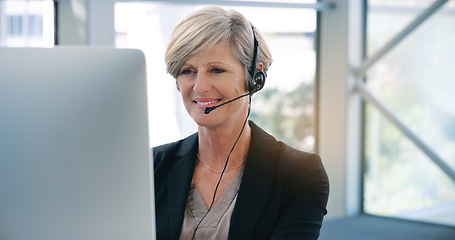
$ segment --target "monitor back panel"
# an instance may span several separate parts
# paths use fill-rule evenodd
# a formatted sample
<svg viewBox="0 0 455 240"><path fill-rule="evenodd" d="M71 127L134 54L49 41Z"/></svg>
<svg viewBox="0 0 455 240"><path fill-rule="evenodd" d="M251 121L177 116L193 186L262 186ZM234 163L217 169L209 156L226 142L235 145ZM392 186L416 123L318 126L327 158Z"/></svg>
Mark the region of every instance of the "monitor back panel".
<svg viewBox="0 0 455 240"><path fill-rule="evenodd" d="M153 180L149 157L146 81L144 55L137 50L102 48L57 48L52 49L30 48L0 48L0 239L153 239L153 233Z"/></svg>

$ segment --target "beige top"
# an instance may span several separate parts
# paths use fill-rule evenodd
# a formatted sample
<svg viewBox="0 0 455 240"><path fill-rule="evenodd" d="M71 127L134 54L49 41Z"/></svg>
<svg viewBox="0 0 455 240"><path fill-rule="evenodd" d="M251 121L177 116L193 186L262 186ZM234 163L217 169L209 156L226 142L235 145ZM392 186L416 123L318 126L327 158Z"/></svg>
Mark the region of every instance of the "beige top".
<svg viewBox="0 0 455 240"><path fill-rule="evenodd" d="M242 168L215 204L199 226L194 239L227 239L230 225L230 221L235 204L239 187L243 174L243 168ZM199 223L204 215L207 212L207 208L198 190L192 181L190 189L186 209L185 207L184 219L180 235L180 240L184 240L191 239L197 224Z"/></svg>

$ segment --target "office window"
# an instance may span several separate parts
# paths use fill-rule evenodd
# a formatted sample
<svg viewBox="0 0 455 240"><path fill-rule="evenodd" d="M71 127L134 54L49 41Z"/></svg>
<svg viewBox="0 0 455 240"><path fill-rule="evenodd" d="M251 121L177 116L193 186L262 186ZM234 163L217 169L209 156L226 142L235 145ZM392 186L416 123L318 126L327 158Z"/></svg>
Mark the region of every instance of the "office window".
<svg viewBox="0 0 455 240"><path fill-rule="evenodd" d="M6 17L6 33L11 36L18 36L22 35L23 29L23 25L22 23L23 17L19 15L11 15Z"/></svg>
<svg viewBox="0 0 455 240"><path fill-rule="evenodd" d="M41 15L32 15L28 16L28 27L29 25L28 32L29 36L42 36L43 34L43 16Z"/></svg>
<svg viewBox="0 0 455 240"><path fill-rule="evenodd" d="M315 79L316 57L314 42L314 38L316 30L316 10L310 9L300 9L253 7L221 6L226 9L234 9L245 15L263 34L273 55L274 61L269 71L265 86L261 91L253 96L251 118L257 123L277 138L299 149L307 151L314 151L315 143ZM156 3L116 3L115 12L116 46L139 48L145 52L148 65L150 118L151 146L177 140L197 131L195 125L188 115L182 103L173 78L166 73L164 62L164 54L173 28L182 17L202 7L201 5L191 5Z"/></svg>
<svg viewBox="0 0 455 240"><path fill-rule="evenodd" d="M23 47L52 47L54 44L54 14L53 1L46 0L38 1L24 1L0 0L0 46Z"/></svg>
<svg viewBox="0 0 455 240"><path fill-rule="evenodd" d="M455 88L455 69L452 65L455 61L455 2L450 1L367 71L367 86L398 118L453 169L455 169L455 96L453 92ZM451 225L455 225L455 182L396 127L381 115L374 107L366 104L365 137L364 210L368 213ZM387 1L369 0L367 20L367 55L371 55L414 19L419 14L435 1Z"/></svg>

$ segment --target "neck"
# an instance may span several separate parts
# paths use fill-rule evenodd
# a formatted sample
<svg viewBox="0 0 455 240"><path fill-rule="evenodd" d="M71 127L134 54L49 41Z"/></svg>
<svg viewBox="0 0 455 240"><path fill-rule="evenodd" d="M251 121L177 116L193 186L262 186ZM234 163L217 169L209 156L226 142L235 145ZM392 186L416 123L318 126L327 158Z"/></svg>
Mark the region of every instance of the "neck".
<svg viewBox="0 0 455 240"><path fill-rule="evenodd" d="M223 167L229 154L243 127L243 122L233 127L210 129L199 127L199 155L204 161L206 163L213 167L218 169ZM247 122L243 131L230 156L229 165L227 166L235 165L245 160L249 147L251 136L251 129Z"/></svg>

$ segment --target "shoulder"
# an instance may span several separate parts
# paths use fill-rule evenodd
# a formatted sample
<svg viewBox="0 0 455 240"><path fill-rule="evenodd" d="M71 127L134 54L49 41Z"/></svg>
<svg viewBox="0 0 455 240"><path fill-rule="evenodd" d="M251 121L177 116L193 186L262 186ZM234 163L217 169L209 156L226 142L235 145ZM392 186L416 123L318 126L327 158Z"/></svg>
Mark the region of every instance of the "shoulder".
<svg viewBox="0 0 455 240"><path fill-rule="evenodd" d="M271 135L256 125L252 122L249 123L252 129L252 147L257 151L261 151L274 160L279 165L286 165L303 164L311 166L322 166L321 159L319 155L299 150L292 147L283 142L277 140Z"/></svg>
<svg viewBox="0 0 455 240"><path fill-rule="evenodd" d="M255 146L256 151L261 151L265 153L263 156L267 156L269 159L262 159L266 161L271 161L276 170L277 178L282 182L289 182L298 183L299 186L315 183L320 183L323 188L328 188L328 177L320 157L318 154L302 151L294 148L280 141L278 141L272 136L251 122L250 124L252 128L252 142Z"/></svg>
<svg viewBox="0 0 455 240"><path fill-rule="evenodd" d="M299 170L305 170L317 168L318 169L323 168L322 160L318 154L301 151L289 146L282 142L277 142L280 146L281 151L280 158L280 165L289 166L296 166L294 165L300 166Z"/></svg>
<svg viewBox="0 0 455 240"><path fill-rule="evenodd" d="M165 144L158 146L152 148L152 153L154 165L155 169L159 167L160 165L168 163L174 159L179 156L183 156L186 152L192 149L197 143L198 134L195 133L183 139L170 143Z"/></svg>
<svg viewBox="0 0 455 240"><path fill-rule="evenodd" d="M328 189L329 180L321 159L318 154L305 152L295 149L285 144L280 142L280 144L282 150L279 159L279 166L278 173L284 174L286 178L290 179L297 182L303 183L301 186L314 184L317 183L321 184L321 187Z"/></svg>

